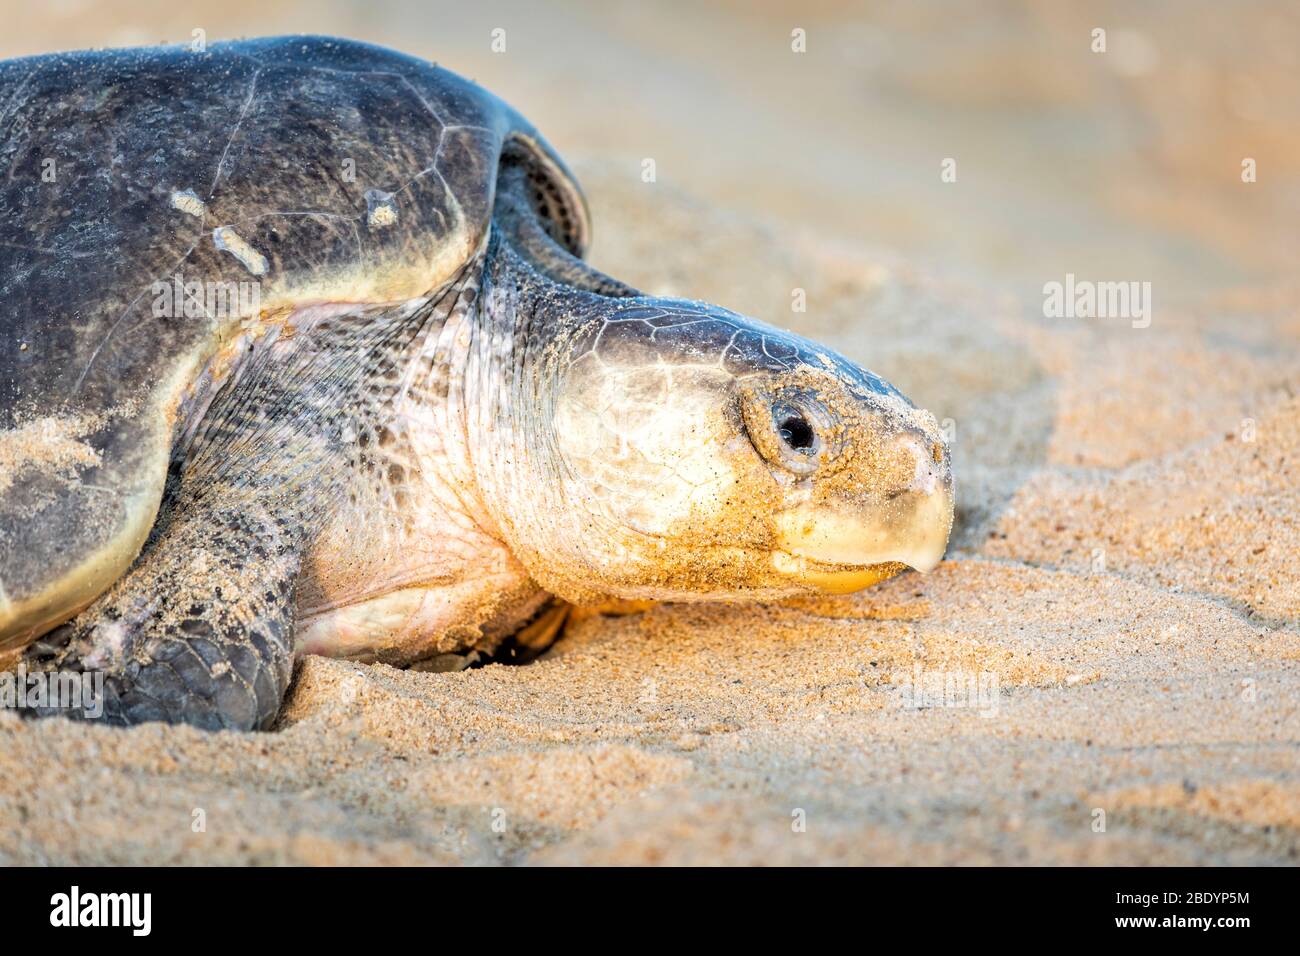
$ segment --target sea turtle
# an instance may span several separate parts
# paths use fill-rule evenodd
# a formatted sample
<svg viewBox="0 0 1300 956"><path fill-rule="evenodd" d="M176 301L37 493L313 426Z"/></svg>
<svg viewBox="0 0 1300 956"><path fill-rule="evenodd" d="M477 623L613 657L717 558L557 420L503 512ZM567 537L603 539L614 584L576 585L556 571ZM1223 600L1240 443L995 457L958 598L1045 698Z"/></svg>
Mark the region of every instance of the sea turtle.
<svg viewBox="0 0 1300 956"><path fill-rule="evenodd" d="M124 724L158 720L216 728L265 728L276 719L297 654L318 653L406 666L464 649L490 649L521 630L532 644L553 633L565 604L620 600L776 599L805 592L856 590L909 566L928 571L942 558L953 514L949 450L935 420L884 380L818 344L703 302L646 296L583 262L591 231L585 199L560 157L518 113L482 88L428 62L359 42L317 36L216 43L201 51L171 47L56 54L0 63L0 648L10 666L105 674L104 720Z"/></svg>

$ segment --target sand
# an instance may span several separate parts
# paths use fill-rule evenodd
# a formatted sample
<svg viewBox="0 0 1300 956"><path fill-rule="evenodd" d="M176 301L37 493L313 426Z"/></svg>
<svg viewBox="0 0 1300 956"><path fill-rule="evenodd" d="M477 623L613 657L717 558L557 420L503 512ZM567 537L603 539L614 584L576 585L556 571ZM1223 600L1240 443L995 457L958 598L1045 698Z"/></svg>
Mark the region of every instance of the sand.
<svg viewBox="0 0 1300 956"><path fill-rule="evenodd" d="M0 861L15 863L1206 863L1295 861L1300 853L1300 663L1297 492L1300 469L1300 404L1287 391L1300 383L1277 355L1208 354L1195 336L1155 357L1006 316L982 332L979 301L810 234L789 242L759 226L662 190L653 201L659 228L683 241L657 256L640 238L607 242L601 264L654 290L693 283L710 258L724 265L748 248L747 266L778 290L796 274L828 302L819 334L852 353L863 325L884 329L914 310L936 317L930 335L892 341L886 366L917 370L910 391L947 403L936 412L955 416L962 521L951 558L930 575L908 574L858 595L765 606L659 606L647 612L585 619L539 662L434 675L310 658L302 663L279 731L237 736L154 726L122 731L0 716ZM1144 395L1183 375L1199 375L1202 388L1168 399L1256 420L1253 442L1210 424L1170 437L1144 418ZM650 218L645 198L601 162L583 166L604 223ZM736 264L698 277L710 295L754 311L767 293ZM1044 431L1000 424L1010 391L1055 393L1038 411ZM1154 448L1133 433L1161 434Z"/></svg>
<svg viewBox="0 0 1300 956"><path fill-rule="evenodd" d="M536 663L427 674L313 658L301 662L279 729L265 734L213 734L154 725L124 731L0 715L0 863L323 864L1296 864L1300 855L1300 290L1276 264L1295 262L1295 237L1275 227L1284 199L1238 203L1207 187L1189 207L1122 174L1127 139L1095 146L1082 167L1116 172L1097 185L1013 181L1055 199L1027 212L985 196L942 222L902 217L899 208L942 209L942 203L820 114L791 124L821 122L829 144L816 169L766 151L728 192L706 154L691 172L658 100L637 101L663 159L658 183L642 183L636 142L590 129L609 112L543 95L539 123L572 159L593 203L596 265L648 291L709 299L818 338L893 380L952 430L959 517L947 560L929 576L909 573L857 595L771 605L661 605L643 613L587 617ZM908 97L1001 126L995 110L1089 109L1106 96L1129 99L1166 185L1208 182L1196 136L1212 138L1235 171L1234 135L1282 127L1216 102L1201 126L1169 108L1220 74L1204 52L1218 28L1188 18L1180 45L1155 35L1166 83L1142 85L1141 44L1104 96L1077 71L1050 76L1050 56L1029 44L999 72L935 54L930 21L905 23L852 20L843 36L877 42L902 29L912 63L872 79L897 101L878 115L905 142ZM1153 323L1043 319L1036 288L1077 262L1120 261L1137 246L1152 265L1093 278L1179 277L1160 291ZM619 96L629 62L651 70L658 29L700 46L700 24L735 15L709 7L691 30L584 22L572 42L617 35L590 66ZM761 127L793 116L756 74L757 94L701 84L698 102L739 100ZM1043 250L1006 244L1009 219L1032 232L1042 216L1077 256L1045 270ZM1236 61L1240 84L1289 83L1294 68L1257 51ZM824 196L826 177L860 168L865 177L838 206ZM880 177L901 190L877 221L865 222ZM992 43L1073 29L1048 17ZM684 53L653 96L680 98ZM498 89L503 68L484 51L469 60ZM716 52L728 64L756 33L747 27ZM1274 137L1273 169L1292 163L1300 148ZM745 195L755 175L784 169L780 186ZM939 262L916 251L952 231ZM806 291L807 312L790 312L793 289ZM375 29L382 35L412 10L403 7ZM1257 30L1283 34L1295 25L1269 20ZM502 91L528 110L526 86ZM559 65L543 86L573 82ZM563 45L564 17L544 35ZM610 130L639 129L633 115Z"/></svg>

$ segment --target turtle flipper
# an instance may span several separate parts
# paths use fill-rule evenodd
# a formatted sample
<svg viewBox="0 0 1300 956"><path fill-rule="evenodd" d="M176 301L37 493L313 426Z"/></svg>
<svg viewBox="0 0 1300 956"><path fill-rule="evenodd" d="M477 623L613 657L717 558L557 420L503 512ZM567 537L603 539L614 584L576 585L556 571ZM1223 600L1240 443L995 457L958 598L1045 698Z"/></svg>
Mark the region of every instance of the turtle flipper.
<svg viewBox="0 0 1300 956"><path fill-rule="evenodd" d="M28 709L30 716L60 715L126 726L151 721L188 724L207 729L259 730L272 724L290 680L293 660L293 591L299 568L299 548L292 531L269 511L244 505L243 509L193 507L170 522L130 573L88 610L28 648L25 661L28 673L38 670L79 673L90 678L82 687L95 687L102 673L102 699L83 699L79 710L48 706Z"/></svg>

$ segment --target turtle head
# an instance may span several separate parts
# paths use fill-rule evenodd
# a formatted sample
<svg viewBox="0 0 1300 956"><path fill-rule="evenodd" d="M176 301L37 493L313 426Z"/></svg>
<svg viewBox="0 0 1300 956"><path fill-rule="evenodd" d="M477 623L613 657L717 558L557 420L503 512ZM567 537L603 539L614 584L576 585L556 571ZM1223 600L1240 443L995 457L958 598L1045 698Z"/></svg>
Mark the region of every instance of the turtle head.
<svg viewBox="0 0 1300 956"><path fill-rule="evenodd" d="M546 526L533 529L541 545L523 559L543 586L576 602L605 596L677 600L782 596L806 592L849 593L910 567L924 572L936 567L945 550L954 511L949 449L932 414L915 408L896 388L844 358L806 340L716 307L681 300L588 298L600 315L574 317L575 329L533 392L550 397L529 441L542 470L535 477L533 514L547 512Z"/></svg>
<svg viewBox="0 0 1300 956"><path fill-rule="evenodd" d="M517 142L503 159L494 214L495 230L485 296L496 342L513 344L502 374L482 376L509 404L495 398L490 430L481 436L493 474L479 476L485 506L516 556L542 586L568 600L772 598L812 591L856 591L909 567L929 572L943 557L954 513L949 449L932 414L918 409L888 382L824 347L722 308L694 301L649 297L594 270L580 259L587 239L586 211L575 182L538 140Z"/></svg>

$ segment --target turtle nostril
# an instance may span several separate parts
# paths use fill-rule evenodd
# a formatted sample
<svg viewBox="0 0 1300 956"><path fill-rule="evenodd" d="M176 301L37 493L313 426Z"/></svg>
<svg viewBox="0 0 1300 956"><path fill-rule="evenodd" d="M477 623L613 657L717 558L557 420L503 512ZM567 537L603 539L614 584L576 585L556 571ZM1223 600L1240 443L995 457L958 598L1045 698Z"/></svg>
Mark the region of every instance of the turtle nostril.
<svg viewBox="0 0 1300 956"><path fill-rule="evenodd" d="M927 442L910 435L902 438L898 445L903 456L899 463L902 470L899 476L899 483L903 486L901 491L918 491L924 494L932 493L942 480L942 446L936 442ZM891 499L898 493L892 493L887 496Z"/></svg>

